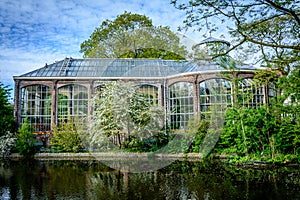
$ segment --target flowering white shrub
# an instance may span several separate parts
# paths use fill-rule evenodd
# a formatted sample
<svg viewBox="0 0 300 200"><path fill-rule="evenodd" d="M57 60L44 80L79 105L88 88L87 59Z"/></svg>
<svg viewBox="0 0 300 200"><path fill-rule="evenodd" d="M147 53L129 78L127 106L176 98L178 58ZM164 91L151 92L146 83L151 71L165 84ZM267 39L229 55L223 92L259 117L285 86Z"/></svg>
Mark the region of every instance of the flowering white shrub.
<svg viewBox="0 0 300 200"><path fill-rule="evenodd" d="M121 81L117 82L106 83L101 91L101 96L95 96L94 101L95 107L96 107L92 117L91 130L87 133L81 135L86 135L85 143L89 145L88 149L94 148L103 149L117 148L112 143L112 139L115 135L120 133L125 135L127 142L131 144L144 141L158 136L164 125L164 109L160 106L152 103L151 98L141 92L139 92L133 82L124 82Z"/></svg>
<svg viewBox="0 0 300 200"><path fill-rule="evenodd" d="M5 157L9 156L13 147L14 147L16 142L16 137L12 134L14 133L7 132L6 134L0 137L0 157L4 158Z"/></svg>

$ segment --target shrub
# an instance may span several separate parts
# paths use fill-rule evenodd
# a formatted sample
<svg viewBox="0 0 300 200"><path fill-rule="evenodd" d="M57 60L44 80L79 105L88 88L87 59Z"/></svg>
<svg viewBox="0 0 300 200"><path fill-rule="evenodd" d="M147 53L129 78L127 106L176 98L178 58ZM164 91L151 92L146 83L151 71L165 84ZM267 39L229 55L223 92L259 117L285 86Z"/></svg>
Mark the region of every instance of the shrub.
<svg viewBox="0 0 300 200"><path fill-rule="evenodd" d="M9 156L13 147L14 147L16 143L16 139L17 139L12 133L8 132L6 132L8 133L0 137L0 157L4 158Z"/></svg>
<svg viewBox="0 0 300 200"><path fill-rule="evenodd" d="M82 141L74 123L73 120L69 119L68 122L64 122L58 127L54 128L52 137L50 140L50 144L54 151L57 152L78 152L83 150L84 149Z"/></svg>
<svg viewBox="0 0 300 200"><path fill-rule="evenodd" d="M189 121L187 127L186 126L184 138L181 145L184 152L188 153L189 152L199 153L201 149L204 139L206 136L208 132L209 124L208 120L204 119L200 119L200 117L192 117Z"/></svg>
<svg viewBox="0 0 300 200"><path fill-rule="evenodd" d="M265 155L273 158L278 154L299 154L299 134L300 126L298 118L297 106L290 107L286 106L275 106L269 105L257 108L244 108L246 107L228 109L226 115L226 123L223 129L223 131L218 142L216 150L220 153L235 153L239 155Z"/></svg>

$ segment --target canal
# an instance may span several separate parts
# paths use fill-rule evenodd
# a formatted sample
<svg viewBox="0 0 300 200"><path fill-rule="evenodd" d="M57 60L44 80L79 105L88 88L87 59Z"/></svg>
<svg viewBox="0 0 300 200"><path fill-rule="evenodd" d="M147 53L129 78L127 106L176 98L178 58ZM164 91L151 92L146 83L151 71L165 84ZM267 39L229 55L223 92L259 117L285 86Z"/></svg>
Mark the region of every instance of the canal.
<svg viewBox="0 0 300 200"><path fill-rule="evenodd" d="M237 166L214 160L202 161L175 161L171 164L161 169L149 172L133 173L125 171L113 169L96 160L75 161L65 160L55 160L47 161L35 160L30 162L18 161L6 161L0 162L0 199L115 199L273 199L300 199L300 170L299 166L281 167L270 167L266 166L262 167L245 167Z"/></svg>

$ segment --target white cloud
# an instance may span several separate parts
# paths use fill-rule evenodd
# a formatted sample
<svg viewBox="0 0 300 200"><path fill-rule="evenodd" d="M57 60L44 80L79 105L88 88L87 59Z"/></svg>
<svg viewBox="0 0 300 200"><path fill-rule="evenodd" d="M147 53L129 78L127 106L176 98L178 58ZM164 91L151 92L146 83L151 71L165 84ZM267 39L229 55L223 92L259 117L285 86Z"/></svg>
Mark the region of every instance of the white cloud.
<svg viewBox="0 0 300 200"><path fill-rule="evenodd" d="M176 31L178 26L181 25L184 18L184 13L176 9L171 5L169 0L153 0L149 1L143 0L139 1L133 0L47 0L43 1L37 0L1 0L0 5L0 81L7 85L13 86L12 75L20 75L32 70L43 67L45 63L51 64L56 60L60 60L66 57L82 57L79 52L81 43L89 37L96 27L100 25L102 21L109 19L113 20L116 16L121 14L125 11L142 14L152 19L154 25L170 26L171 30Z"/></svg>

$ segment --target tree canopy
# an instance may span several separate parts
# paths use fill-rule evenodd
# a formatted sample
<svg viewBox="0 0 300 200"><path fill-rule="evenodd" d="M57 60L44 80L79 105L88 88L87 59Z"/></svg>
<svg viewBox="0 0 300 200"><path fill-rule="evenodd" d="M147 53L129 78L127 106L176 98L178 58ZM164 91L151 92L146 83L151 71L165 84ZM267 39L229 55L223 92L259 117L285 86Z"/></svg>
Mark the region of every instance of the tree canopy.
<svg viewBox="0 0 300 200"><path fill-rule="evenodd" d="M211 1L203 0L192 0L187 2L179 0L172 0L171 2L176 8L187 11L183 26L179 29L185 29L192 28L199 31L205 29L211 33L225 27L228 32L234 39L233 44L223 55L224 55L235 49L242 47L247 47L251 52L251 57L255 53L259 52L259 56L257 62L261 61L269 67L275 68L284 74L288 74L292 68L299 67L300 43L300 6L299 1L282 0L278 1L273 0L251 0L247 1L231 0L215 0Z"/></svg>
<svg viewBox="0 0 300 200"><path fill-rule="evenodd" d="M184 59L187 53L185 46L180 44L180 39L176 34L171 31L169 27L163 26L153 26L151 19L150 19L144 15L136 14L132 14L129 11L117 16L115 20L104 20L101 25L95 29L90 38L81 43L81 52L85 58L151 58L174 59Z"/></svg>

